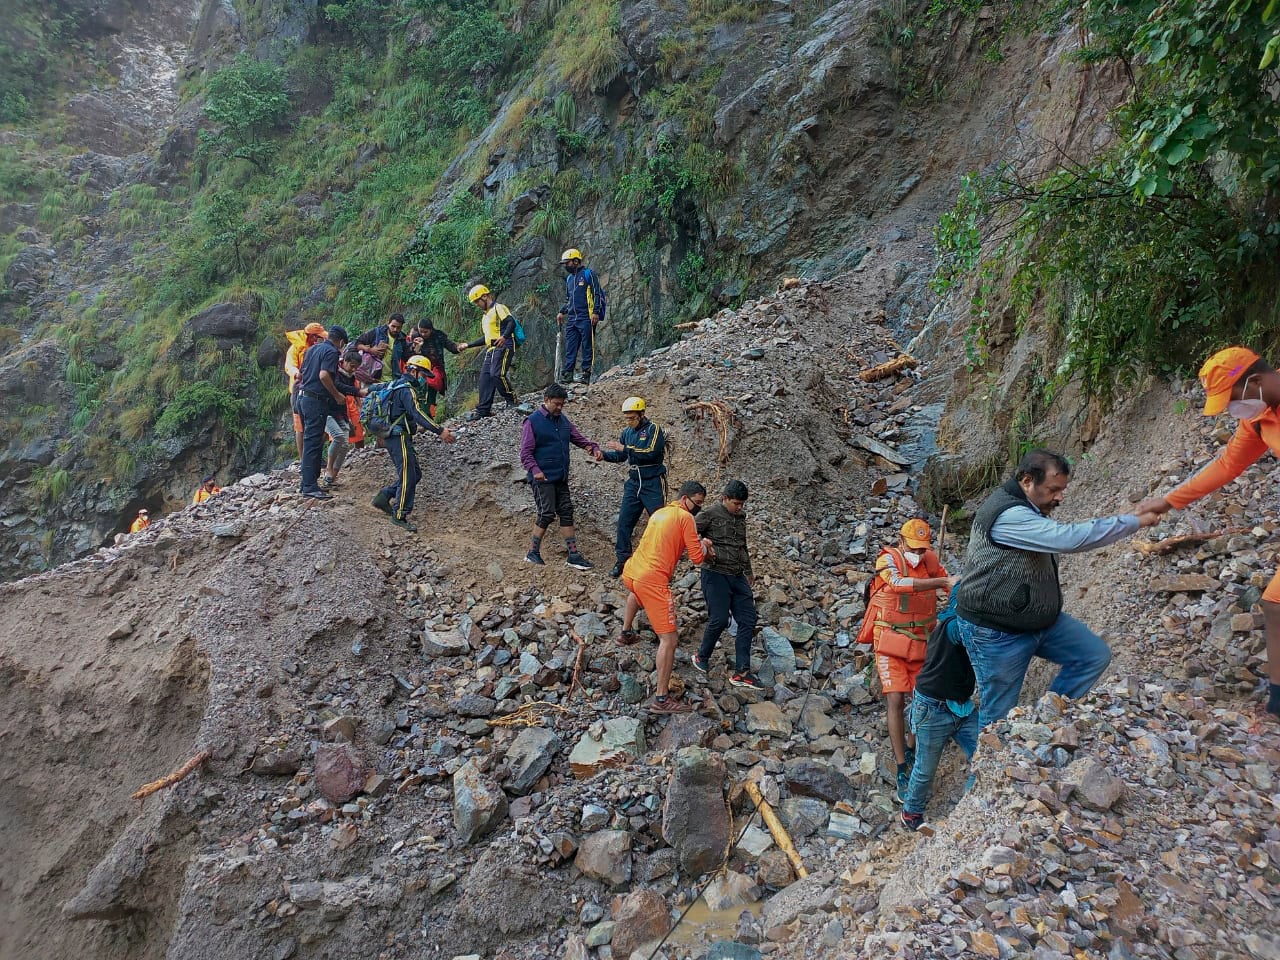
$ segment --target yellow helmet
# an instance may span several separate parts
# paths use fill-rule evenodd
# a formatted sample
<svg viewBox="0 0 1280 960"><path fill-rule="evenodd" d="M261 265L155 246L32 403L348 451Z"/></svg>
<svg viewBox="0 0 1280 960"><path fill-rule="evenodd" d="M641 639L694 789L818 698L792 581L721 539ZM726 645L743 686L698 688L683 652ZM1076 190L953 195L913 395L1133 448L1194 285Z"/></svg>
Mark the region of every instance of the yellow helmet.
<svg viewBox="0 0 1280 960"><path fill-rule="evenodd" d="M428 371L432 370L432 365L430 360L426 356L416 355L406 360L406 366L410 368L416 368Z"/></svg>
<svg viewBox="0 0 1280 960"><path fill-rule="evenodd" d="M621 408L623 413L643 413L646 408L646 403L644 399L636 396L626 398L623 403Z"/></svg>
<svg viewBox="0 0 1280 960"><path fill-rule="evenodd" d="M468 293L468 298L470 302L474 304L483 296L490 294L491 291L484 284L477 284L470 289Z"/></svg>
<svg viewBox="0 0 1280 960"><path fill-rule="evenodd" d="M571 260L582 260L583 257L580 251L576 248L568 248L562 255L560 262L564 263Z"/></svg>

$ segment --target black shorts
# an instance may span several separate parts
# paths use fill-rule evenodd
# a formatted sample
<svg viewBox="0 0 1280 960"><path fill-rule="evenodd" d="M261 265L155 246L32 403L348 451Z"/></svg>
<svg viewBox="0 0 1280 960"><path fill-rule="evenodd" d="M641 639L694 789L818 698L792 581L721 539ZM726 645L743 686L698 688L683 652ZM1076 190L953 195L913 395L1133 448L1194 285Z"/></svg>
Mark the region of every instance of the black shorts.
<svg viewBox="0 0 1280 960"><path fill-rule="evenodd" d="M574 509L567 482L563 480L539 482L535 480L530 482L537 511L537 527L546 529L558 516L561 526L572 526L574 517Z"/></svg>

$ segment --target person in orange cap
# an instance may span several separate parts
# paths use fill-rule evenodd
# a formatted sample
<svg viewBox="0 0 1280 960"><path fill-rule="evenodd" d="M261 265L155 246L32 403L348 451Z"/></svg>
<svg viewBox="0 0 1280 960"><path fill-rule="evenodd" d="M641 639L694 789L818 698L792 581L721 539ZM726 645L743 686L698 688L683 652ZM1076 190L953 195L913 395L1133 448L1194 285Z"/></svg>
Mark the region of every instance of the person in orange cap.
<svg viewBox="0 0 1280 960"><path fill-rule="evenodd" d="M906 730L905 710L915 686L915 679L925 661L926 642L937 618L937 590L950 589L955 584L931 548L931 529L926 521L917 518L908 521L901 527L897 547L883 547L877 559L873 579L868 583L866 612L858 638L859 643L873 645L876 666L886 701L889 736L896 763L896 798L903 803L909 782L915 744L914 737Z"/></svg>
<svg viewBox="0 0 1280 960"><path fill-rule="evenodd" d="M288 382L293 421L299 461L301 461L303 449L303 430L302 419L298 409L296 386L299 374L306 351L311 346L326 339L326 330L320 323L310 322L302 330L286 331L286 339L291 343L286 354L284 366Z"/></svg>
<svg viewBox="0 0 1280 960"><path fill-rule="evenodd" d="M1251 350L1241 346L1233 346L1213 354L1200 369L1199 378L1206 394L1203 415L1214 416L1227 412L1238 420L1237 430L1219 456L1194 476L1162 497L1154 497L1140 503L1134 511L1163 514L1173 509L1183 509L1238 477L1269 450L1280 457L1280 375ZM1261 603L1265 625L1269 681L1266 712L1280 718L1280 574L1276 574L1263 593Z"/></svg>

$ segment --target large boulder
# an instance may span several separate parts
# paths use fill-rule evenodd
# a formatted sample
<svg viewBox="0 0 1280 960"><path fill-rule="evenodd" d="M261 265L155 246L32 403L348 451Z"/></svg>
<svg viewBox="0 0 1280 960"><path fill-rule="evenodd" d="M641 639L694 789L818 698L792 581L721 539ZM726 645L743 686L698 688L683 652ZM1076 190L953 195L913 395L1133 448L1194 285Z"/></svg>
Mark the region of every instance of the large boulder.
<svg viewBox="0 0 1280 960"><path fill-rule="evenodd" d="M784 778L792 796L812 797L832 803L842 800L852 800L855 795L855 788L845 775L831 763L813 758L795 758L784 762Z"/></svg>
<svg viewBox="0 0 1280 960"><path fill-rule="evenodd" d="M640 720L630 717L616 717L594 726L585 733L571 751L569 758L571 768L575 776L582 779L589 778L604 769L625 765L644 753L645 745L643 725Z"/></svg>
<svg viewBox="0 0 1280 960"><path fill-rule="evenodd" d="M528 727L520 732L507 750L506 757L512 774L506 784L507 791L520 797L528 794L550 767L554 756L563 746L562 741L550 730L540 727Z"/></svg>
<svg viewBox="0 0 1280 960"><path fill-rule="evenodd" d="M255 299L243 301L232 301L215 304L199 312L187 321L185 328L194 340L209 338L213 339L219 350L226 352L238 346L247 348L248 344L256 338L258 325L258 305Z"/></svg>
<svg viewBox="0 0 1280 960"><path fill-rule="evenodd" d="M661 56L663 41L688 36L689 32L685 26L689 18L688 4L680 0L639 0L635 2L623 3L620 10L619 32L624 45L631 57L640 68L647 69L656 65Z"/></svg>
<svg viewBox="0 0 1280 960"><path fill-rule="evenodd" d="M630 834L624 830L601 830L582 838L574 864L583 875L615 887L626 883L630 880L632 871L631 842Z"/></svg>
<svg viewBox="0 0 1280 960"><path fill-rule="evenodd" d="M49 405L61 402L64 392L64 370L67 356L55 340L44 340L12 352L0 358L0 401L8 410L27 405Z"/></svg>
<svg viewBox="0 0 1280 960"><path fill-rule="evenodd" d="M505 794L492 780L481 772L474 762L469 760L456 771L453 777L453 817L456 831L460 839L467 843L471 843L496 829L505 818L508 810L508 802Z"/></svg>
<svg viewBox="0 0 1280 960"><path fill-rule="evenodd" d="M610 944L613 956L629 958L635 950L661 939L671 928L672 922L669 908L664 898L652 889L643 888L633 891L624 898L615 916L615 926L613 936Z"/></svg>
<svg viewBox="0 0 1280 960"><path fill-rule="evenodd" d="M56 252L51 248L36 246L28 246L19 251L8 265L4 276L5 284L16 300L28 301L45 285L56 263Z"/></svg>
<svg viewBox="0 0 1280 960"><path fill-rule="evenodd" d="M364 763L354 748L347 744L319 746L316 753L315 780L317 789L324 798L335 804L345 804L360 792L366 780L367 773Z"/></svg>
<svg viewBox="0 0 1280 960"><path fill-rule="evenodd" d="M687 875L696 876L718 867L722 862L729 842L731 828L729 812L724 797L726 770L724 762L718 755L703 747L686 747L677 753L668 784L663 813L662 833L664 840L675 849L681 870Z"/></svg>

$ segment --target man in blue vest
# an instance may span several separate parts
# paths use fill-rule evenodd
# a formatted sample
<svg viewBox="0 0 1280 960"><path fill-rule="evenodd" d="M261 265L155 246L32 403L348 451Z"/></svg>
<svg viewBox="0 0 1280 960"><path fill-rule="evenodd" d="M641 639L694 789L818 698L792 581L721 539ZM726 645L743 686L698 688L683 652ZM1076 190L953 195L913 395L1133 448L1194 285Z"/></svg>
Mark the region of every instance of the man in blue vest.
<svg viewBox="0 0 1280 960"><path fill-rule="evenodd" d="M566 389L557 382L545 387L542 407L524 420L520 450L521 463L527 471L537 510L537 516L526 561L538 565L545 564L540 552L541 541L550 523L558 517L568 554L567 565L582 570L589 570L594 566L579 553L573 523L573 505L568 486L571 445L587 450L598 461L604 460L604 455L599 445L585 437L562 411L568 396Z"/></svg>
<svg viewBox="0 0 1280 960"><path fill-rule="evenodd" d="M605 444L604 460L613 463L627 462L629 466L618 517L615 546L616 563L610 574L620 578L625 563L632 553L633 531L642 513L651 516L666 503L665 435L661 428L645 416L646 404L644 398L632 396L623 401L622 411L626 426L619 440Z"/></svg>
<svg viewBox="0 0 1280 960"><path fill-rule="evenodd" d="M560 376L561 382L572 383L576 361L581 351L582 384L589 384L594 356L594 335L596 327L605 318L606 300L604 290L594 272L583 265L581 252L574 247L563 252L560 264L567 270L566 283L566 299L557 316L557 323L565 328L565 350L564 363Z"/></svg>

